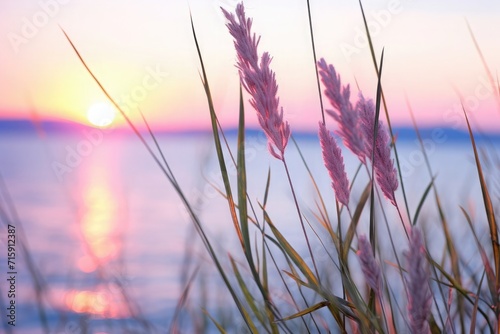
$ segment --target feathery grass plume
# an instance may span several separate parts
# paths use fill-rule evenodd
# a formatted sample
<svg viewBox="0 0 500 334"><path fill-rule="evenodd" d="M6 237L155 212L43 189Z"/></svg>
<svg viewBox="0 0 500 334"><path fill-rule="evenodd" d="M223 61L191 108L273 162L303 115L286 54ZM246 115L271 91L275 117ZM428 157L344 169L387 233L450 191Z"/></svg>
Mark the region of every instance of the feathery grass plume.
<svg viewBox="0 0 500 334"><path fill-rule="evenodd" d="M237 54L237 64L242 85L251 96L250 103L257 112L259 122L265 133L268 139L268 147L271 154L276 158L280 160L284 160L284 152L290 136L290 130L288 122L283 120L283 109L278 110L279 104L279 99L277 95L278 88L275 77L275 73L269 67L272 59L266 51L260 59L260 65L257 49L260 38L251 32L252 20L246 17L243 3L239 3L236 8L236 16L222 8L221 9L228 21L226 25L234 39L234 43Z"/></svg>
<svg viewBox="0 0 500 334"><path fill-rule="evenodd" d="M361 268L365 278L366 282L374 291L378 295L380 295L381 279L381 274L380 267L373 254L371 245L365 235L360 235L358 242L358 250L357 254L361 264Z"/></svg>
<svg viewBox="0 0 500 334"><path fill-rule="evenodd" d="M340 77L336 72L333 66L327 64L324 58L321 58L318 65L320 76L325 88L324 92L330 103L335 110L326 110L329 115L339 124L339 128L336 132L342 139L345 145L359 158L362 163L365 163L365 153L363 140L359 133L358 126L358 112L352 105L350 101L350 85L342 87Z"/></svg>
<svg viewBox="0 0 500 334"><path fill-rule="evenodd" d="M337 200L344 205L348 207L350 193L349 188L349 182L346 175L344 163L341 151L332 135L326 128L325 124L319 121L319 135L322 151L324 163L329 173Z"/></svg>
<svg viewBox="0 0 500 334"><path fill-rule="evenodd" d="M408 262L408 276L407 280L408 294L408 306L407 308L411 333L418 334L430 333L428 319L430 315L432 303L432 297L429 285L429 271L427 265L426 252L420 231L416 228L412 228L409 237L409 248L405 255Z"/></svg>
<svg viewBox="0 0 500 334"><path fill-rule="evenodd" d="M360 120L360 130L363 134L365 153L372 161L375 173L376 180L386 198L396 207L395 192L398 186L397 172L390 154L390 141L387 129L382 122L378 122L377 133L377 137L374 141L375 113L375 106L371 99L366 100L360 92L359 98L355 108L357 110ZM375 141L375 148L372 147Z"/></svg>

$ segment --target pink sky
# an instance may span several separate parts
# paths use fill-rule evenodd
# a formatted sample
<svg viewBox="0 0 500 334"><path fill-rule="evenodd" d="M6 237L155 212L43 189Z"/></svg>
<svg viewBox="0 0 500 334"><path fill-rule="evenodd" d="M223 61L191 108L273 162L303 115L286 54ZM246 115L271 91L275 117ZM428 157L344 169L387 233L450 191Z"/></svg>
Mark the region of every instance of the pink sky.
<svg viewBox="0 0 500 334"><path fill-rule="evenodd" d="M64 28L96 74L114 97L129 110L128 114L137 121L137 107L141 108L151 123L164 128L201 128L209 123L208 110L199 76L199 65L190 28L189 12L191 8L218 113L224 125L231 126L236 124L238 100L238 80L232 41L218 7L234 8L236 0L195 1L151 1L39 0L41 1L0 2L0 118L29 118L33 106L42 118L71 120L86 123L88 107L106 98L83 68L57 25ZM463 127L459 98L455 90L460 91L477 125L484 129L500 132L500 111L486 74L467 29L466 18L470 24L494 77L500 67L500 49L496 32L500 31L500 5L493 1L441 1L439 5L414 1L393 0L366 2L365 9L378 55L385 46L383 83L392 122L401 125L410 124L405 99L407 95L420 124L454 127ZM261 35L260 52L269 51L274 58L272 65L277 77L281 104L293 129L316 129L320 114L308 27L306 1L277 1L245 0L248 15L254 19L254 31ZM344 82L356 86L356 80L366 96L375 95L376 79L369 51L364 39L360 10L356 1L326 1L311 1L318 57L324 57L337 68ZM257 120L249 105L247 123L255 125Z"/></svg>

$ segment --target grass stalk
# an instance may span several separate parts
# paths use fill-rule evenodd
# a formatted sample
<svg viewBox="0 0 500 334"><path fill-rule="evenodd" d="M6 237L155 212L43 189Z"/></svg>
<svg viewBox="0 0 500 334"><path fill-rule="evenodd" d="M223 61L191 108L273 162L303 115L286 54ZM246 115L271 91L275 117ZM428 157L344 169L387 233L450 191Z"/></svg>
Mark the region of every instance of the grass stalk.
<svg viewBox="0 0 500 334"><path fill-rule="evenodd" d="M310 37L311 41L311 45L314 63L314 67L316 76L316 80L318 93L319 103L320 101L321 115L323 124L326 124L326 120L325 118L323 101L320 82L319 75L317 67L317 57L315 44L314 33L310 3L310 0L307 0L307 7L309 27Z"/></svg>
<svg viewBox="0 0 500 334"><path fill-rule="evenodd" d="M387 124L393 145L395 157L396 164L400 181L403 198L405 205L406 212L408 217L410 217L410 212L404 183L403 181L402 172L397 146L393 139L394 139L394 135L389 115L386 101L382 86L381 85L380 92L381 100L384 108ZM362 4L362 0L359 0L360 7L369 45L371 56L375 71L378 77L380 71L377 63L373 44L366 17Z"/></svg>
<svg viewBox="0 0 500 334"><path fill-rule="evenodd" d="M489 228L490 236L494 259L495 269L495 292L493 301L497 325L497 332L500 332L500 302L499 298L500 284L500 246L498 238L498 229L494 209L484 176L476 145L475 140L465 108L463 106L463 110L467 125L474 154L475 161L482 192L484 205Z"/></svg>
<svg viewBox="0 0 500 334"><path fill-rule="evenodd" d="M300 208L295 191L286 160L283 157L283 163L292 195L299 219L301 227L311 259L318 281L320 280L319 272L317 266L311 246L307 232L305 226Z"/></svg>

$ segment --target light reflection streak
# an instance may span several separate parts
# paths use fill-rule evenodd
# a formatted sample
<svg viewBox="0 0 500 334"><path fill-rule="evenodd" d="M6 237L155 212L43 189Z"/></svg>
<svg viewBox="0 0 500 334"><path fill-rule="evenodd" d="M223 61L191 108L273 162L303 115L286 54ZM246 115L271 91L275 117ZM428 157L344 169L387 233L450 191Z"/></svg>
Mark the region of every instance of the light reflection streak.
<svg viewBox="0 0 500 334"><path fill-rule="evenodd" d="M127 310L105 286L100 286L93 290L73 290L66 294L65 299L65 303L68 308L74 312L79 313L84 313L105 318L123 318L129 316Z"/></svg>
<svg viewBox="0 0 500 334"><path fill-rule="evenodd" d="M115 258L119 251L120 246L117 234L119 213L118 206L110 190L102 180L94 180L85 189L83 195L83 214L81 218L80 228L84 241L87 245L89 254L80 259L79 263L81 271L88 272L95 270L98 264L103 265Z"/></svg>
<svg viewBox="0 0 500 334"><path fill-rule="evenodd" d="M84 254L77 260L76 265L88 280L88 275L92 275L91 281L97 279L98 283L93 286L82 289L74 289L67 292L64 298L64 304L70 310L76 313L83 313L104 318L118 318L130 316L129 307L123 302L124 298L114 287L118 283L111 273L116 271L115 267L119 261L122 244L121 238L124 218L122 205L119 201L120 195L113 185L113 180L110 176L112 172L109 166L103 167L102 161L100 164L91 164L83 175L85 180L79 194L80 200L79 229L84 250Z"/></svg>

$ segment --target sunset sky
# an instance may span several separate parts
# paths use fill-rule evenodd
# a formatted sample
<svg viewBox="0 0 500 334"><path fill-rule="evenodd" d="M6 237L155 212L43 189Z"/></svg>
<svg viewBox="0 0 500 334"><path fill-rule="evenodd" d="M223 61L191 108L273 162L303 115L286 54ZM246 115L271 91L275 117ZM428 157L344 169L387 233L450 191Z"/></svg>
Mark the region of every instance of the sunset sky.
<svg viewBox="0 0 500 334"><path fill-rule="evenodd" d="M209 124L207 105L199 75L199 63L190 27L189 14L191 10L219 116L223 125L232 126L236 124L238 100L238 79L232 42L219 7L233 9L238 1L230 0L152 1L110 0L0 1L0 118L30 118L33 109L44 119L59 119L88 123L88 110L97 103L107 100L85 70L66 40L59 26L67 32L90 67L108 90L134 120L138 121L137 106L141 109L152 124L161 129L203 128ZM457 91L461 93L477 126L484 130L500 132L500 110L487 75L467 28L468 21L496 81L500 63L500 3L496 1L428 1L393 0L389 1L365 1L365 9L378 55L385 46L383 84L392 121L400 125L410 124L405 98L407 96L421 125L464 127ZM259 52L269 51L273 58L272 67L277 77L281 104L292 129L316 129L320 114L305 0L270 1L248 0L245 4L248 16L254 19L253 31L262 36ZM356 87L356 81L366 96L375 96L376 78L363 31L362 19L358 2L343 0L311 0L318 57L324 57L337 68L344 82ZM248 107L248 123L256 125L255 113Z"/></svg>

